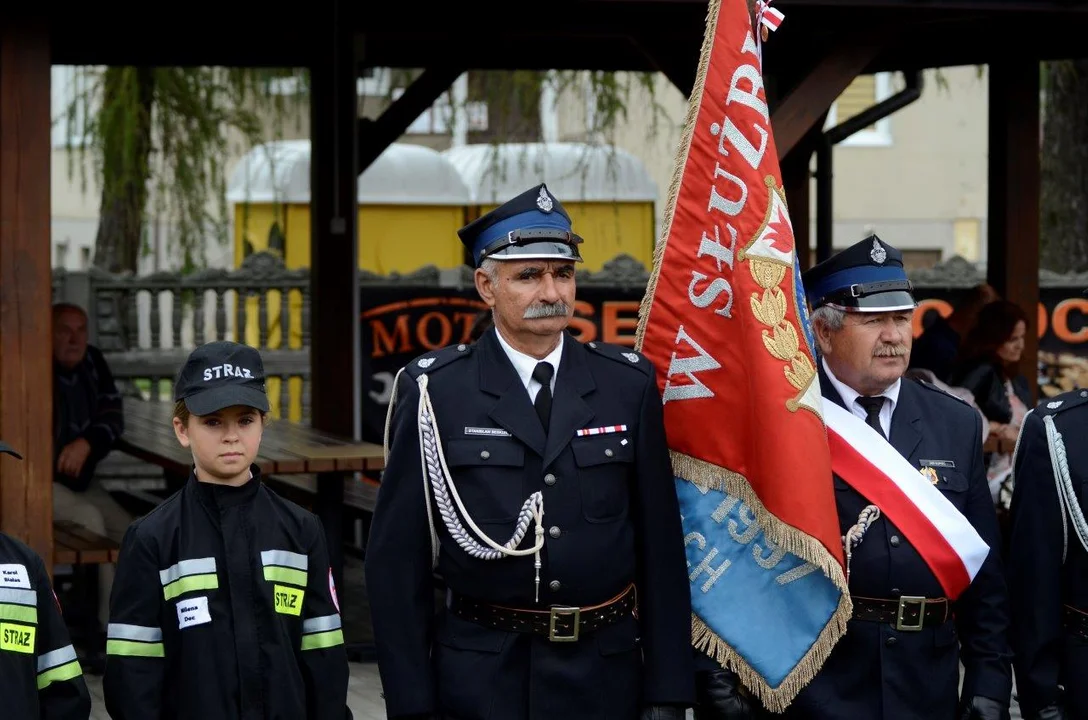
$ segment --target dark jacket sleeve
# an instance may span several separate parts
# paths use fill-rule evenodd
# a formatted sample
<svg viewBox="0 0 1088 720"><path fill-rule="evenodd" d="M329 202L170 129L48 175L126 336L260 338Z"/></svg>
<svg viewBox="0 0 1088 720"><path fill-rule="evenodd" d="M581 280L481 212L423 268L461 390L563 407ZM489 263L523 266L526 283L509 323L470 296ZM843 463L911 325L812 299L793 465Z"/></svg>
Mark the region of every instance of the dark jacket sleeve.
<svg viewBox="0 0 1088 720"><path fill-rule="evenodd" d="M419 398L418 385L405 372L400 378L391 430L390 451L378 495L366 552L365 577L368 590L380 673L388 716L392 718L433 712L435 708L435 683L431 667L430 652L433 630L434 598L431 547L416 416Z"/></svg>
<svg viewBox="0 0 1088 720"><path fill-rule="evenodd" d="M636 443L635 519L637 532L639 621L644 654L643 698L646 704L692 705L694 701L694 668L691 644L691 614L690 591L679 506L664 425L662 401L652 372L643 393Z"/></svg>
<svg viewBox="0 0 1088 720"><path fill-rule="evenodd" d="M1009 423L1012 418L1011 406L1002 377L995 366L988 362L983 362L967 371L959 381L955 384L968 390L972 393L978 406L989 421L1000 423Z"/></svg>
<svg viewBox="0 0 1088 720"><path fill-rule="evenodd" d="M162 619L163 591L156 557L140 534L138 523L128 527L122 542L110 602L110 620L107 631L107 658L103 687L107 711L114 720L146 720L164 716L163 697L167 661L163 642Z"/></svg>
<svg viewBox="0 0 1088 720"><path fill-rule="evenodd" d="M122 435L124 430L123 403L121 395L118 391L114 378L101 352L93 346L87 346L87 357L91 362L97 386L97 410L82 436L91 444L93 457L100 459L106 455Z"/></svg>
<svg viewBox="0 0 1088 720"><path fill-rule="evenodd" d="M1015 491L1012 499L1008 572L1012 612L1015 619L1010 640L1014 651L1019 702L1027 718L1044 706L1059 701L1059 680L1063 639L1061 598L1063 541L1061 512L1044 424L1033 411L1026 416L1019 446L1014 459Z"/></svg>
<svg viewBox="0 0 1088 720"><path fill-rule="evenodd" d="M40 714L41 720L86 720L90 715L91 701L84 677L44 565L38 558L35 567L35 585L37 592L38 627L35 640Z"/></svg>
<svg viewBox="0 0 1088 720"><path fill-rule="evenodd" d="M347 698L349 671L338 601L333 595L335 589L323 532L319 521L313 517L313 539L308 557L307 590L303 601L301 646L299 652L300 667L306 685L308 720L342 720L353 717L347 707Z"/></svg>
<svg viewBox="0 0 1088 720"><path fill-rule="evenodd" d="M1008 643L1009 613L1007 589L1001 563L1001 545L995 510L989 490L982 455L981 418L972 413L974 422L972 470L968 479L968 500L965 516L990 548L989 554L971 584L955 603L955 613L962 651L961 659L965 670L962 691L963 697L984 696L1008 705L1011 697L1011 654Z"/></svg>

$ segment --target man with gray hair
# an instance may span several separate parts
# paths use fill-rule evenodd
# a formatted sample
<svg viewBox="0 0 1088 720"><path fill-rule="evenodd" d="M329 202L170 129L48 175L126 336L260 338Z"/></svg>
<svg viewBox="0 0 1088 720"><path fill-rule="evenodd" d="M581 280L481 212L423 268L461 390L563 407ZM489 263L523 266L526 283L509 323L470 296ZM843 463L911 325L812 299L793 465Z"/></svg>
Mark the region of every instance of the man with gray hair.
<svg viewBox="0 0 1088 720"><path fill-rule="evenodd" d="M452 346L415 359L398 374L387 427L388 455L367 549L366 576L386 708L389 717L525 720L544 718L613 718L617 720L681 720L694 695L689 584L677 496L664 430L662 402L654 367L638 352L600 342L580 343L567 330L575 300L575 265L581 258L568 214L544 185L538 185L464 227L459 234L474 261L476 290L492 312L494 323L475 343ZM435 617L432 584L435 569L448 588L442 610Z"/></svg>
<svg viewBox="0 0 1088 720"><path fill-rule="evenodd" d="M821 357L819 371L823 397L849 411L874 429L873 442L888 443L926 478L971 524L992 550L970 585L954 602L946 598L936 571L927 561L927 536L910 522L898 527L884 498L867 498L837 475L834 479L836 501L844 540L853 613L849 628L815 678L787 710L787 717L821 720L868 718L935 720L1001 720L1008 718L1011 689L1007 594L1000 565L997 523L986 481L979 416L967 404L926 383L904 378L910 355L915 302L899 251L872 235L804 273L803 283L812 312L812 327ZM965 671L960 689L960 660Z"/></svg>

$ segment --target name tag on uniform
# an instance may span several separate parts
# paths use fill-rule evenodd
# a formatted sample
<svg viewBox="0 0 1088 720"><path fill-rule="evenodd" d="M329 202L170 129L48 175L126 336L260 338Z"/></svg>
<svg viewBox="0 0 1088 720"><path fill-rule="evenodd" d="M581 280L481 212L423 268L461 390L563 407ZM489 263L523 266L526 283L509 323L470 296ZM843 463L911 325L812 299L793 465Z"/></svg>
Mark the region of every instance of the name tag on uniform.
<svg viewBox="0 0 1088 720"><path fill-rule="evenodd" d="M504 437L510 437L510 433L501 428L492 428L464 427L464 434L467 436Z"/></svg>
<svg viewBox="0 0 1088 720"><path fill-rule="evenodd" d="M189 598L177 603L176 608L178 617L179 629L184 629L188 627L209 623L211 622L211 617L208 608L208 596L200 596L193 598Z"/></svg>
<svg viewBox="0 0 1088 720"><path fill-rule="evenodd" d="M949 460L919 459L919 465L923 467L931 467L938 468L953 469L956 467L954 461Z"/></svg>
<svg viewBox="0 0 1088 720"><path fill-rule="evenodd" d="M28 572L24 564L0 564L0 587L31 589Z"/></svg>
<svg viewBox="0 0 1088 720"><path fill-rule="evenodd" d="M277 613L300 616L302 608L305 591L301 589L277 584L278 585L274 585L275 609Z"/></svg>
<svg viewBox="0 0 1088 720"><path fill-rule="evenodd" d="M33 654L35 650L36 627L6 623L0 623L0 650L28 654Z"/></svg>

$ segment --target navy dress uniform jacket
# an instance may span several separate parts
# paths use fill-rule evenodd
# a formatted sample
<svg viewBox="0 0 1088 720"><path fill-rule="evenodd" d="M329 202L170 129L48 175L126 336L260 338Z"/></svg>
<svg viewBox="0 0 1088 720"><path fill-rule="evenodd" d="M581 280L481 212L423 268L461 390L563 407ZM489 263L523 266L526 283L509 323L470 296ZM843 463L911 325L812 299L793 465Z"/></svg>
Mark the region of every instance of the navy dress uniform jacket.
<svg viewBox="0 0 1088 720"><path fill-rule="evenodd" d="M891 422L890 444L919 470L924 460L938 461L939 491L964 515L992 550L975 579L953 607L954 620L918 631L897 631L893 625L854 620L814 680L803 690L787 712L789 717L815 719L951 720L958 716L959 661L965 666L962 697L983 696L1008 704L1011 691L1010 655L1007 644L1008 600L1000 563L996 515L988 488L982 456L981 420L971 406L929 385L904 378ZM943 597L942 587L914 547L894 524L881 514L852 553L849 583L851 595L892 600L904 596ZM871 503L837 476L833 480L842 534L856 523L860 512ZM846 407L820 366L821 383L825 397Z"/></svg>
<svg viewBox="0 0 1088 720"><path fill-rule="evenodd" d="M1050 416L1063 439L1075 501L1083 511L1088 507L1088 445L1084 441L1088 425L1088 391L1076 391L1057 396L1029 413L1024 420L1014 462L1015 486L1011 508L1008 572L1013 621L1011 637L1015 658L1018 700L1027 719L1047 705L1065 703L1069 719L1088 719L1088 641L1064 628L1063 605L1088 613L1088 555L1076 534L1071 520L1063 517L1043 418ZM1064 686L1064 698L1058 686Z"/></svg>
<svg viewBox="0 0 1088 720"><path fill-rule="evenodd" d="M605 343L582 344L567 334L556 378L550 424L546 435L523 384L491 329L475 345L450 347L425 356L432 364L411 362L401 375L391 431L390 450L367 547L366 575L387 712L393 718L421 713L460 720L635 720L644 704L690 704L693 699L690 598L679 513L654 369L645 357ZM512 536L519 509L532 492L542 491L545 527L539 603L534 602L534 557L475 560L458 546L435 511L440 547L438 569L450 591L492 604L524 609L545 609L554 604L583 607L608 601L635 582L639 613L581 636L577 643L556 643L543 636L503 632L442 612L435 617L431 551L417 424L419 393L416 377L425 373L449 472L471 517L495 542L504 543ZM580 428L626 425L622 432L576 437ZM532 531L520 547L532 546Z"/></svg>
<svg viewBox="0 0 1088 720"><path fill-rule="evenodd" d="M33 550L13 537L0 532L0 716L8 720L86 720L90 715L91 702L81 669L43 562Z"/></svg>
<svg viewBox="0 0 1088 720"><path fill-rule="evenodd" d="M199 482L192 474L184 487L128 529L122 543L111 598L104 691L107 710L114 720L344 720L351 717L346 702L349 669L323 532L317 517L274 493L261 482L258 468L252 465L253 478L243 486L233 487Z"/></svg>

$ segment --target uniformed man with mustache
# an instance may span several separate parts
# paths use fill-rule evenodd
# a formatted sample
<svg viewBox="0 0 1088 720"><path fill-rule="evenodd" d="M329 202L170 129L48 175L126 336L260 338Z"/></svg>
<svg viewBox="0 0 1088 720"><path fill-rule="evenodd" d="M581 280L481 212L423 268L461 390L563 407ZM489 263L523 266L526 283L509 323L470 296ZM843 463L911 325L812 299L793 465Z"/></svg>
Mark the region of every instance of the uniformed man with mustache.
<svg viewBox="0 0 1088 720"><path fill-rule="evenodd" d="M872 235L804 273L803 280L820 355L819 372L823 395L865 421L928 479L973 526L992 550L971 585L954 603L945 598L937 578L901 528L884 515L881 508L837 477L833 478L841 529L850 544L849 585L855 611L848 629L815 679L799 695L785 716L811 720L852 720L863 718L890 720L1001 720L1008 717L1011 687L1007 594L1000 563L997 523L986 480L980 418L970 406L933 386L902 377L908 368L916 304L900 251ZM960 686L960 662L965 670Z"/></svg>
<svg viewBox="0 0 1088 720"><path fill-rule="evenodd" d="M398 375L390 420L388 458L367 549L366 574L386 708L390 718L446 718L460 720L681 720L693 699L690 598L679 511L664 429L662 403L653 366L638 352L600 342L581 343L567 331L575 300L575 265L582 260L568 213L542 183L462 228L460 238L473 257L477 292L492 311L494 323L475 343L449 347L417 358ZM433 599L433 568L448 590L436 617Z"/></svg>

